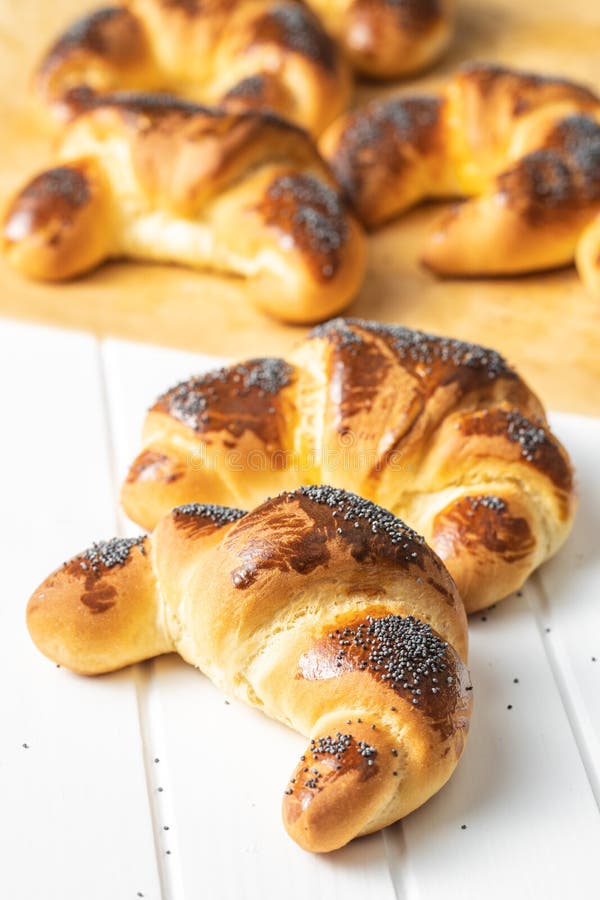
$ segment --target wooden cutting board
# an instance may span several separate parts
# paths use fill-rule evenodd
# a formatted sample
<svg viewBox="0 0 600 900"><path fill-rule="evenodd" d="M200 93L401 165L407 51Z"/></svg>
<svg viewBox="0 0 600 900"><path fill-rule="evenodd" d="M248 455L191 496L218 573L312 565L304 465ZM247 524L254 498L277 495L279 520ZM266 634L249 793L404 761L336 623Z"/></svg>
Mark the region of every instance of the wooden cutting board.
<svg viewBox="0 0 600 900"><path fill-rule="evenodd" d="M409 325L495 346L517 366L551 408L600 415L600 302L587 295L572 269L524 278L481 280L440 280L421 270L416 262L421 241L440 205L419 209L371 237L367 281L347 313ZM237 283L172 267L118 263L105 266L89 277L56 287L27 282L7 268L0 259L0 314L23 318L225 356L242 356L285 352L304 335L305 329L274 323L251 308ZM439 65L427 75L403 86L361 85L357 91L357 101L392 90L415 90L435 84L465 59L490 59L576 78L600 91L600 4L595 0L547 0L542 4L528 4L520 0L461 1L456 41ZM50 157L51 137L29 94L30 75L41 52L63 26L93 5L76 0L0 0L0 92L2 96L0 186L0 207L27 177L45 166Z"/></svg>

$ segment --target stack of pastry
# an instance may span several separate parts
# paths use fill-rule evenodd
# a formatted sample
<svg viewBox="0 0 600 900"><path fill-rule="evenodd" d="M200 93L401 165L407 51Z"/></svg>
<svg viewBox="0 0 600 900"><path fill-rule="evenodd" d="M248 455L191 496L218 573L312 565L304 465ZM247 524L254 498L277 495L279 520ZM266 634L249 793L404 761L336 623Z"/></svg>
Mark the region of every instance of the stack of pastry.
<svg viewBox="0 0 600 900"><path fill-rule="evenodd" d="M567 454L550 430L540 401L498 353L482 346L362 320L336 319L316 328L288 358L257 358L191 378L162 394L148 413L140 453L131 465L121 496L127 514L152 534L99 542L58 569L32 594L27 623L35 643L49 658L82 674L100 674L174 650L227 691L305 734L310 742L284 791L283 818L290 835L308 850L327 851L396 820L426 801L450 777L463 750L471 713L466 616L513 592L566 539L575 513L573 474ZM60 124L55 164L26 184L7 209L2 240L10 263L35 279L74 278L117 256L179 263L241 278L251 301L276 318L299 323L321 321L345 308L361 286L366 264L365 228L373 228L427 197L472 197L445 217L425 248L424 261L437 274L512 274L577 261L588 282L599 279L600 100L578 85L483 64L462 69L437 95L386 99L348 114L350 67L376 77L396 77L424 66L439 54L451 35L454 2L366 0L252 1L126 0L76 22L52 47L37 70L37 93Z"/></svg>
<svg viewBox="0 0 600 900"><path fill-rule="evenodd" d="M54 167L36 176L16 197L6 213L3 241L9 262L32 278L59 280L86 273L107 258L120 256L180 263L242 279L247 294L261 309L282 320L303 323L321 320L346 308L359 290L365 273L365 237L351 210L371 229L425 198L473 197L445 215L427 243L422 261L440 275L492 275L530 272L576 262L584 280L595 290L600 283L600 99L586 88L558 79L482 64L462 68L437 94L391 97L345 115L351 93L348 61L326 28L336 36L355 69L388 78L428 63L440 52L451 32L453 3L336 0L336 4L313 2L315 12L296 0L214 0L208 5L180 0L127 0L120 6L98 10L76 23L58 39L41 62L36 76L37 95L62 124ZM302 125L316 137L332 171L325 166L310 138L291 125Z"/></svg>
<svg viewBox="0 0 600 900"><path fill-rule="evenodd" d="M513 369L492 349L361 320L336 320L317 328L289 359L255 359L193 378L165 392L150 410L144 429L143 449L132 464L123 489L123 505L132 519L155 530L150 536L97 543L52 574L30 598L27 621L34 641L49 658L86 675L105 672L173 650L227 691L305 734L311 742L284 791L283 818L290 835L307 849L325 852L398 819L425 801L451 776L463 749L470 719L471 690L465 666L467 640L465 612L482 608L520 586L533 569L558 549L571 527L575 506L571 465L549 428L541 404ZM401 512L429 541L396 517Z"/></svg>
<svg viewBox="0 0 600 900"><path fill-rule="evenodd" d="M315 12L297 0L215 0L208 4L177 0L125 0L122 5L100 9L75 22L53 45L39 65L35 82L39 98L62 125L54 167L36 176L16 197L6 213L3 241L8 261L31 278L55 281L83 274L108 258L126 257L179 263L242 279L247 296L269 315L291 322L316 322L344 309L360 289L365 269L365 239L310 139L291 124L300 125L316 136L347 107L350 96L350 66L326 27L340 40L358 69L383 76L394 76L426 64L440 52L450 36L453 4L411 0L397 8L384 0L314 4Z"/></svg>

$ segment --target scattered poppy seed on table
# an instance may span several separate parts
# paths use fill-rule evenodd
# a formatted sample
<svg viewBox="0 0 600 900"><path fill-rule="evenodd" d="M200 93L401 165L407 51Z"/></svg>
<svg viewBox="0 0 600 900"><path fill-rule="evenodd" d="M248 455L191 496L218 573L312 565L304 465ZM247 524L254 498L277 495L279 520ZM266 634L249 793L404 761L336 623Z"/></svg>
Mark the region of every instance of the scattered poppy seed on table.
<svg viewBox="0 0 600 900"><path fill-rule="evenodd" d="M162 787L158 787L157 790L159 792L163 792L163 788Z"/></svg>
<svg viewBox="0 0 600 900"><path fill-rule="evenodd" d="M545 630L546 633L550 633L551 632L551 628L550 627L546 627Z"/></svg>
<svg viewBox="0 0 600 900"><path fill-rule="evenodd" d="M163 829L166 831L170 830L169 827L170 826L165 825L164 824Z"/></svg>
<svg viewBox="0 0 600 900"><path fill-rule="evenodd" d="M467 829L467 825L466 824L462 824L461 826L461 830L465 830Z"/></svg>
<svg viewBox="0 0 600 900"><path fill-rule="evenodd" d="M507 705L507 710L511 710L513 708L511 703Z"/></svg>
<svg viewBox="0 0 600 900"><path fill-rule="evenodd" d="M166 855L171 855L171 851L169 850L164 851L166 852Z"/></svg>
<svg viewBox="0 0 600 900"><path fill-rule="evenodd" d="M23 743L22 746L25 749L29 749L29 745L27 743Z"/></svg>
<svg viewBox="0 0 600 900"><path fill-rule="evenodd" d="M485 622L486 620L487 622L487 616L481 616L481 621Z"/></svg>
<svg viewBox="0 0 600 900"><path fill-rule="evenodd" d="M159 758L154 758L154 763L158 763L160 762Z"/></svg>
<svg viewBox="0 0 600 900"><path fill-rule="evenodd" d="M592 656L591 659L592 662L596 662L597 660L598 659L594 656Z"/></svg>
<svg viewBox="0 0 600 900"><path fill-rule="evenodd" d="M519 683L519 679L518 678L514 678L512 682L516 684Z"/></svg>

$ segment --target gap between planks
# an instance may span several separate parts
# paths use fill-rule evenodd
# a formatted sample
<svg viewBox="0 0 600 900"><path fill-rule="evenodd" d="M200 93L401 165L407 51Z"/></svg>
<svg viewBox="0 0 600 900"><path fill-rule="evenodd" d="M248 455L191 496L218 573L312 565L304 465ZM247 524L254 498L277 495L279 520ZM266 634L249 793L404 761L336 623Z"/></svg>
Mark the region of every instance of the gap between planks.
<svg viewBox="0 0 600 900"><path fill-rule="evenodd" d="M550 600L538 569L530 576L529 583L532 589L526 595L540 635L542 645L570 726L578 750L597 806L600 812L600 773L597 768L600 764L600 760L595 760L592 750L593 743L585 738L586 727L579 708L585 709L584 705L575 702L568 684L568 661L560 658L565 655L557 646L557 640L554 630L546 631L552 621Z"/></svg>

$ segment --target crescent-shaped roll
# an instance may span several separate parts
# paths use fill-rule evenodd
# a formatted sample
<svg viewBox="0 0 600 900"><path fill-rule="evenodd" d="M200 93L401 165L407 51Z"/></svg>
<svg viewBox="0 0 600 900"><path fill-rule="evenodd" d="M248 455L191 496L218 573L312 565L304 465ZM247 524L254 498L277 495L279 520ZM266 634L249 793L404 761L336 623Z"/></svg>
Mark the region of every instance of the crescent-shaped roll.
<svg viewBox="0 0 600 900"><path fill-rule="evenodd" d="M310 744L293 770L283 798L283 821L292 838L309 851L328 851L393 822L425 802L449 779L463 750L471 713L471 691L465 661L467 638L465 613L455 586L443 564L418 535L385 510L357 496L328 487L309 487L277 496L250 512L193 504L176 509L161 520L152 536L97 543L49 576L30 598L27 613L28 630L39 649L53 660L80 673L98 674L174 650L228 693L251 704L310 738Z"/></svg>
<svg viewBox="0 0 600 900"><path fill-rule="evenodd" d="M439 275L511 275L572 264L584 231L600 212L600 99L584 87L556 78L548 78L491 65L475 64L460 69L438 95L394 97L375 102L338 120L324 135L321 146L345 192L364 223L374 228L427 198L473 197L443 215L423 248L422 262Z"/></svg>
<svg viewBox="0 0 600 900"><path fill-rule="evenodd" d="M159 95L116 95L100 99L66 127L55 166L33 178L9 204L3 227L3 246L9 262L32 279L60 280L83 274L107 259L119 257L178 263L238 278L252 301L276 318L296 322L317 322L344 308L360 288L365 268L365 238L359 225L347 211L328 170L305 131L263 112L225 113Z"/></svg>
<svg viewBox="0 0 600 900"><path fill-rule="evenodd" d="M430 65L444 52L454 33L456 0L307 0L318 14L330 33L336 37L356 70L373 78L388 79L409 75Z"/></svg>
<svg viewBox="0 0 600 900"><path fill-rule="evenodd" d="M250 507L281 490L321 481L358 493L393 511L418 531L445 562L457 584L468 611L483 608L519 588L532 571L559 548L571 529L576 504L572 468L567 454L549 428L542 405L525 383L497 352L486 348L403 328L354 319L338 319L319 327L287 358L254 359L187 380L163 394L150 409L144 426L142 450L131 466L122 491L123 508L134 521L149 529L172 507L192 500Z"/></svg>
<svg viewBox="0 0 600 900"><path fill-rule="evenodd" d="M579 274L589 291L600 299L600 213L584 230L576 248L576 265Z"/></svg>
<svg viewBox="0 0 600 900"><path fill-rule="evenodd" d="M348 107L351 83L349 69L331 37L326 33L316 16L304 4L288 0L211 0L210 4L186 0L125 0L120 5L100 8L75 21L55 42L39 64L35 80L36 93L62 122L86 108L97 96L121 90L136 91L161 91L206 104L223 104L235 111L257 108L279 113L317 134Z"/></svg>

